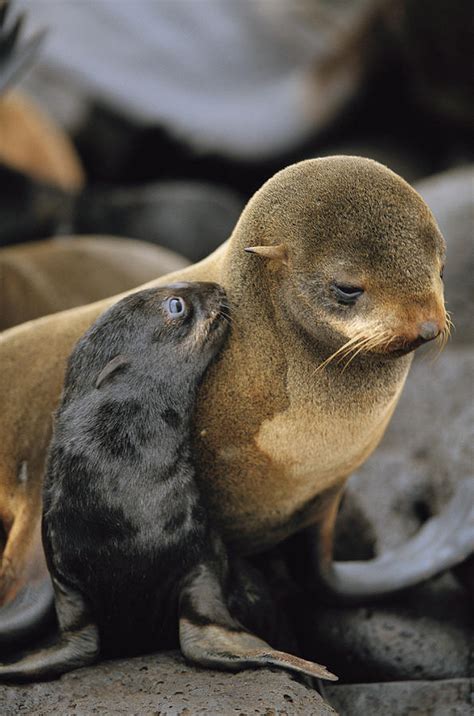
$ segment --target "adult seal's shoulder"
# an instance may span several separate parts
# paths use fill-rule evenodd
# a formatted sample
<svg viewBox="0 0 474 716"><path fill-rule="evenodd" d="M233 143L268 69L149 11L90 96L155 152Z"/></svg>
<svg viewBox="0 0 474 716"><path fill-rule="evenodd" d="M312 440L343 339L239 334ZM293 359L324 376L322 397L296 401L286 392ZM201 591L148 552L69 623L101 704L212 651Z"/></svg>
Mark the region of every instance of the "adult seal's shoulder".
<svg viewBox="0 0 474 716"><path fill-rule="evenodd" d="M227 541L243 553L261 551L309 525L316 528L314 568L328 589L346 596L378 594L411 584L461 560L472 550L473 537L467 526L465 484L444 518L435 518L426 525L437 540L405 545L403 554L385 562L344 566L332 564L332 536L338 503L348 475L367 458L379 442L395 408L409 368L412 350L425 341L448 335L441 276L444 259L444 243L431 212L417 193L400 177L374 161L357 157L332 157L301 162L276 174L250 199L229 241L204 261L162 280L214 280L225 288L233 307L234 329L217 365L211 368L200 391L195 429L195 446L203 487ZM0 351L5 409L0 417L3 439L0 456L2 470L0 502L7 530L5 553L10 569L4 587L12 595L23 582L35 549L34 528L40 512L39 493L51 411L60 392L65 361L75 339L111 302L102 302L13 329L4 335ZM28 487L18 488L20 468L28 471ZM456 521L456 543L453 539L452 520Z"/></svg>

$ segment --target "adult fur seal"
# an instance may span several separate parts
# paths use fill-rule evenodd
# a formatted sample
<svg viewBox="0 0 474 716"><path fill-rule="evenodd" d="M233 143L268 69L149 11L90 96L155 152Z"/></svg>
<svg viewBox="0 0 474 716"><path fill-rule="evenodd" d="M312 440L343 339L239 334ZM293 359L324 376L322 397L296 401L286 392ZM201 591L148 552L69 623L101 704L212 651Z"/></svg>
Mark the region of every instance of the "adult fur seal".
<svg viewBox="0 0 474 716"><path fill-rule="evenodd" d="M347 478L374 450L385 430L401 393L414 349L419 343L448 334L441 276L445 245L431 212L417 193L401 178L375 161L356 157L331 157L298 163L276 174L250 199L230 239L206 260L155 283L177 280L216 281L224 287L233 306L234 329L217 365L212 366L200 390L195 425L195 447L201 483L226 541L245 554L265 550L297 531L314 525L316 552L307 573L320 576L327 588L341 598L374 596L413 584L464 559L474 546L472 523L473 483L464 481L446 511L428 521L418 536L390 555L370 562L333 566L331 553L336 510ZM107 301L42 319L6 332L0 345L2 410L0 417L0 508L6 533L4 591L12 597L29 578L39 541L35 533L40 513L41 480L49 434L49 416L60 394L65 363L74 341L112 301ZM34 615L23 618L13 605L0 629L15 634L22 625L29 630ZM349 350L346 368L338 362Z"/></svg>
<svg viewBox="0 0 474 716"><path fill-rule="evenodd" d="M0 668L0 680L49 678L94 661L99 655L135 654L172 645L176 641L178 602L180 646L186 657L201 664L230 669L277 665L318 677L335 679L325 668L272 649L267 643L249 633L229 614L226 598L229 567L223 543L211 528L196 482L191 457L191 420L197 388L208 365L222 345L228 329L226 296L220 287L212 283L183 284L145 290L125 298L106 312L79 341L69 361L62 401L57 416L44 485L43 541L54 588L61 636L54 645Z"/></svg>

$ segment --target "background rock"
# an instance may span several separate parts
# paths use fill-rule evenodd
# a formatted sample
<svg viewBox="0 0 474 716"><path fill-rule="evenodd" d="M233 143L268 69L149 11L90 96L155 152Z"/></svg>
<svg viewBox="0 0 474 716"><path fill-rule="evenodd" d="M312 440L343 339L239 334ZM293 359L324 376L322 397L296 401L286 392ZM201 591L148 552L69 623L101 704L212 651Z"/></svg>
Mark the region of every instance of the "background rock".
<svg viewBox="0 0 474 716"><path fill-rule="evenodd" d="M228 189L202 182L167 181L135 187L109 188L102 189L95 187L82 193L77 203L73 226L76 233L105 233L145 240L177 252L194 262L202 259L229 238L243 207L243 203L235 193Z"/></svg>
<svg viewBox="0 0 474 716"><path fill-rule="evenodd" d="M367 607L332 607L306 602L304 655L324 663L345 682L370 682L468 677L471 673L470 654L472 638L469 603L463 588L448 574L412 590L402 598L394 598L382 605Z"/></svg>
<svg viewBox="0 0 474 716"><path fill-rule="evenodd" d="M447 244L447 259L444 278L447 307L452 314L456 329L453 335L453 343L474 341L474 323L472 319L472 303L474 291L474 283L472 279L474 272L474 253L473 249L474 227L474 166L472 164L436 175L417 183L415 187L433 211Z"/></svg>
<svg viewBox="0 0 474 716"><path fill-rule="evenodd" d="M449 716L469 716L472 712L472 684L467 678L434 682L419 681L415 682L403 682L333 686L328 687L324 690L329 700L341 716Z"/></svg>

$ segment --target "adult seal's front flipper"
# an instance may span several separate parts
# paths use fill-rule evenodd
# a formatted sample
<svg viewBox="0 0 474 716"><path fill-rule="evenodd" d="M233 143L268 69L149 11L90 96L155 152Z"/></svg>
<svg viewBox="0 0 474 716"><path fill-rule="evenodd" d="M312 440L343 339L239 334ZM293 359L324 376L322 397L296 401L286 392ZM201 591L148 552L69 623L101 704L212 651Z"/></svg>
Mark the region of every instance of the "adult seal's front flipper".
<svg viewBox="0 0 474 716"><path fill-rule="evenodd" d="M28 645L53 625L55 616L53 588L45 560L41 538L40 519L35 519L27 509L22 509L9 530L5 548L0 560L0 652L2 656L10 651L12 647L17 649L24 644Z"/></svg>
<svg viewBox="0 0 474 716"><path fill-rule="evenodd" d="M17 647L24 643L31 642L54 623L53 590L49 576L39 581L33 581L26 585L11 602L0 608L0 650L2 654L8 652L11 647Z"/></svg>
<svg viewBox="0 0 474 716"><path fill-rule="evenodd" d="M206 667L235 671L255 667L264 667L275 666L321 679L337 680L336 676L332 674L323 666L274 649L266 642L245 630L229 613L221 587L220 582L211 566L202 563L188 576L180 596L179 633L181 651L188 660Z"/></svg>
<svg viewBox="0 0 474 716"><path fill-rule="evenodd" d="M474 551L474 477L460 482L455 494L442 512L426 521L416 535L398 548L387 552L369 561L332 562L332 543L333 526L337 510L336 503L332 515L328 513L326 522L311 530L311 546L318 590L342 603L355 603L380 598L415 585L459 564L469 557Z"/></svg>

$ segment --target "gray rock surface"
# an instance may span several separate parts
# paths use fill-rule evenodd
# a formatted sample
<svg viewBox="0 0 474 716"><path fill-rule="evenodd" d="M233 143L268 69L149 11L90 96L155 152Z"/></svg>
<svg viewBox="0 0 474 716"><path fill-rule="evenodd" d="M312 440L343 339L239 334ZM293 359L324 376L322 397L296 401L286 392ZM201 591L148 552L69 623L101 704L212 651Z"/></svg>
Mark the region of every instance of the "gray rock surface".
<svg viewBox="0 0 474 716"><path fill-rule="evenodd" d="M215 716L304 716L330 716L335 714L334 710L325 704L316 691L293 680L287 673L277 670L262 669L231 674L196 668L186 664L181 656L173 653L163 653L158 655L105 662L94 667L78 670L65 675L57 681L21 686L0 686L0 713L4 716L16 716L21 713L37 716L70 716L89 716L93 714L126 714L130 716L193 716L197 714L211 714Z"/></svg>
<svg viewBox="0 0 474 716"><path fill-rule="evenodd" d="M474 287L472 279L474 268L474 165L469 165L430 177L417 183L415 187L433 211L447 244L447 259L444 278L447 307L452 314L456 329L453 337L455 342L474 340L474 323L472 319L472 302Z"/></svg>
<svg viewBox="0 0 474 716"><path fill-rule="evenodd" d="M415 533L426 517L439 511L454 491L457 481L473 474L473 424L472 387L474 383L474 353L469 345L448 347L434 363L426 356L416 358L394 416L381 445L361 469L350 478L347 493L348 501L353 497L362 512L372 525L379 552L396 546Z"/></svg>
<svg viewBox="0 0 474 716"><path fill-rule="evenodd" d="M467 678L434 682L421 681L329 686L325 691L327 698L341 716L471 716L473 706L473 683Z"/></svg>
<svg viewBox="0 0 474 716"><path fill-rule="evenodd" d="M306 654L318 661L322 661L345 682L371 682L400 680L445 679L469 676L472 670L472 645L474 636L471 629L469 604L465 592L452 576L447 574L415 589L405 596L380 605L370 607L346 608L324 606L315 608L308 602L306 608L306 624L313 624L305 645Z"/></svg>

